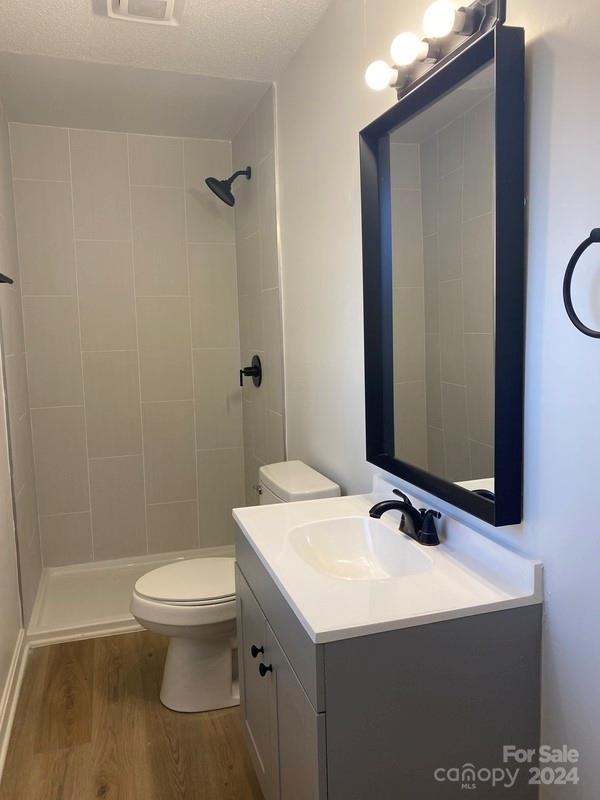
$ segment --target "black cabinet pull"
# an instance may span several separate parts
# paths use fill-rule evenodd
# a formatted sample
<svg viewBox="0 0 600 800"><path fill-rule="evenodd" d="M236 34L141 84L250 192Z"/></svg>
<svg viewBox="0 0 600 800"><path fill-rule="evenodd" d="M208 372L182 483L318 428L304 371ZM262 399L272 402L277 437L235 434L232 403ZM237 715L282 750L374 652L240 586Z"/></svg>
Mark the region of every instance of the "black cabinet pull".
<svg viewBox="0 0 600 800"><path fill-rule="evenodd" d="M272 672L273 670L272 665L265 666L265 664L261 662L259 665L259 672L261 676L261 677L265 677L268 672Z"/></svg>
<svg viewBox="0 0 600 800"><path fill-rule="evenodd" d="M256 645L252 645L251 650L251 657L255 659L260 654L264 654L264 647L260 647L259 649Z"/></svg>

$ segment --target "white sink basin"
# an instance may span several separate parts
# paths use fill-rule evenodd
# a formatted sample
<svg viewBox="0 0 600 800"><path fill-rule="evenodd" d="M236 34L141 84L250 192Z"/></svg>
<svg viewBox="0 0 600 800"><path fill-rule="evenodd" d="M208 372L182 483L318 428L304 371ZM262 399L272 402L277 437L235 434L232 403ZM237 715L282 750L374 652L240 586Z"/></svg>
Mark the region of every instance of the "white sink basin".
<svg viewBox="0 0 600 800"><path fill-rule="evenodd" d="M299 556L318 572L334 577L352 581L383 580L418 574L432 569L433 563L431 557L399 532L372 518L359 516L316 521L298 526L290 531L290 543Z"/></svg>

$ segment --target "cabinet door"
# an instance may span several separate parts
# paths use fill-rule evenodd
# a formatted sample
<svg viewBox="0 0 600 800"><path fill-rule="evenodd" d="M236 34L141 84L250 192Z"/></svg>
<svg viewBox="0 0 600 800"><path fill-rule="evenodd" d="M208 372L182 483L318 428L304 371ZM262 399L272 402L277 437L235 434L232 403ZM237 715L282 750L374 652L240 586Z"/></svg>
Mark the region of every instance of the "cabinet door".
<svg viewBox="0 0 600 800"><path fill-rule="evenodd" d="M282 800L326 800L326 790L325 715L316 713L270 627L267 622L267 644L264 662L272 665L276 712L275 730L279 772L279 795Z"/></svg>
<svg viewBox="0 0 600 800"><path fill-rule="evenodd" d="M267 649L267 624L264 615L240 571L236 569L239 672L240 680L240 697L242 718L250 754L266 800L274 800L278 799L275 741L273 733L274 723L274 698L272 677L271 672L262 677L258 669L264 658L263 654L252 657L252 647Z"/></svg>

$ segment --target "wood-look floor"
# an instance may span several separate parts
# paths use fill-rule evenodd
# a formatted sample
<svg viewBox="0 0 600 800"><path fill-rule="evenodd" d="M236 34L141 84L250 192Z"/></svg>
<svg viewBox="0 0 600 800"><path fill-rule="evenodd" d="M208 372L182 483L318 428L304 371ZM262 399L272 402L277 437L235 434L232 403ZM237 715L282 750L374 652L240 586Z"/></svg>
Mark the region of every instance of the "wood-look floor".
<svg viewBox="0 0 600 800"><path fill-rule="evenodd" d="M244 744L238 708L200 714L183 714L170 711L160 704L159 693L167 640L147 632L143 632L38 648L31 651L19 701L0 791L0 800L248 800L260 800L262 796Z"/></svg>

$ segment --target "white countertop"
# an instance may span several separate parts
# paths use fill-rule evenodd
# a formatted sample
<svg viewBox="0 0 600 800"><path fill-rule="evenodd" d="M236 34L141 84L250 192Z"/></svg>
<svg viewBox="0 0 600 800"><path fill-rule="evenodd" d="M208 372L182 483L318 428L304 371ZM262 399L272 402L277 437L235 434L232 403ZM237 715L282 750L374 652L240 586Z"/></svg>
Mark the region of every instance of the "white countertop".
<svg viewBox="0 0 600 800"><path fill-rule="evenodd" d="M399 532L409 546L424 550L432 562L430 569L419 574L381 580L354 581L323 574L304 560L290 542L290 532L298 526L315 521L367 515L373 503L392 498L390 486L376 478L378 492L366 495L236 509L232 514L244 535L297 616L312 641L321 643L534 604L542 603L542 567L540 563L523 558L450 518L442 519L438 526L442 545L424 548ZM392 530L398 531L398 514L390 511L380 520Z"/></svg>

